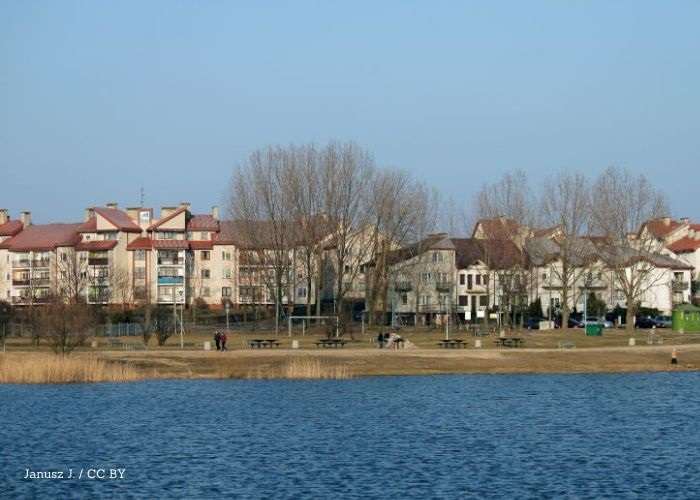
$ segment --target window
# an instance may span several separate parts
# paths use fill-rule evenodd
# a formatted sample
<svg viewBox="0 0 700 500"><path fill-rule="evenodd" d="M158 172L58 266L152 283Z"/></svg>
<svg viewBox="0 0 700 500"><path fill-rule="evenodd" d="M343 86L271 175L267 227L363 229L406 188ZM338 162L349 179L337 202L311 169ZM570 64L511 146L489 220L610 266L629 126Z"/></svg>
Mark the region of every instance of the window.
<svg viewBox="0 0 700 500"><path fill-rule="evenodd" d="M477 285L481 285L481 275L477 274L476 276L475 274L475 284Z"/></svg>
<svg viewBox="0 0 700 500"><path fill-rule="evenodd" d="M208 269L202 269L201 272L201 278L205 279L209 279L210 277L210 270Z"/></svg>
<svg viewBox="0 0 700 500"><path fill-rule="evenodd" d="M484 307L488 306L488 298L486 295L482 295L480 296L479 297L479 305Z"/></svg>
<svg viewBox="0 0 700 500"><path fill-rule="evenodd" d="M231 277L231 269L227 268L225 269L224 270L223 275L225 279L230 279Z"/></svg>
<svg viewBox="0 0 700 500"><path fill-rule="evenodd" d="M158 239L163 240L168 240L177 239L177 233L173 231L163 231L158 233Z"/></svg>
<svg viewBox="0 0 700 500"><path fill-rule="evenodd" d="M144 261L146 256L146 254L145 250L136 250L135 256L135 260L138 261Z"/></svg>
<svg viewBox="0 0 700 500"><path fill-rule="evenodd" d="M117 232L109 232L104 234L104 240L117 240Z"/></svg>
<svg viewBox="0 0 700 500"><path fill-rule="evenodd" d="M206 260L206 261L210 260L210 251L201 251L201 260Z"/></svg>
<svg viewBox="0 0 700 500"><path fill-rule="evenodd" d="M208 287L203 287L202 292L202 296L205 297L209 297L210 295L210 288Z"/></svg>
<svg viewBox="0 0 700 500"><path fill-rule="evenodd" d="M484 285L488 285L489 283L489 276L487 275L483 275L483 283Z"/></svg>
<svg viewBox="0 0 700 500"><path fill-rule="evenodd" d="M150 220L150 211L146 210L144 210L139 212L139 220L140 224L144 225L149 224Z"/></svg>
<svg viewBox="0 0 700 500"><path fill-rule="evenodd" d="M458 298L458 305L461 306L465 307L469 305L468 302L468 295L460 295Z"/></svg>
<svg viewBox="0 0 700 500"><path fill-rule="evenodd" d="M470 291L473 287L473 275L469 274L467 277L467 287Z"/></svg>
<svg viewBox="0 0 700 500"><path fill-rule="evenodd" d="M229 261L231 260L231 253L226 251L222 251L222 260Z"/></svg>
<svg viewBox="0 0 700 500"><path fill-rule="evenodd" d="M408 303L408 297L406 293L402 293L401 296L401 304L403 305L407 305Z"/></svg>
<svg viewBox="0 0 700 500"><path fill-rule="evenodd" d="M429 283L431 280L431 273L422 273L421 276L422 282L425 283Z"/></svg>
<svg viewBox="0 0 700 500"><path fill-rule="evenodd" d="M231 288L229 287L222 287L222 293L221 291L222 297L227 297L227 298L231 296Z"/></svg>
<svg viewBox="0 0 700 500"><path fill-rule="evenodd" d="M144 267L135 267L134 270L134 278L137 279L145 279L146 275L146 268Z"/></svg>
<svg viewBox="0 0 700 500"><path fill-rule="evenodd" d="M430 297L427 295L422 295L421 298L421 304L427 306L430 302Z"/></svg>
<svg viewBox="0 0 700 500"><path fill-rule="evenodd" d="M307 291L306 287L301 287L297 288L297 297L301 298L305 298L307 295Z"/></svg>
<svg viewBox="0 0 700 500"><path fill-rule="evenodd" d="M347 273L345 274L350 273L350 265L347 265L347 263L344 267L344 272Z"/></svg>
<svg viewBox="0 0 700 500"><path fill-rule="evenodd" d="M465 285L465 276L467 276L463 273L462 272L459 276L459 284L461 285Z"/></svg>
<svg viewBox="0 0 700 500"><path fill-rule="evenodd" d="M542 276L542 280L545 281L547 280L547 273L543 273Z"/></svg>
<svg viewBox="0 0 700 500"><path fill-rule="evenodd" d="M432 262L434 263L443 262L443 256L441 252L436 251L432 253Z"/></svg>

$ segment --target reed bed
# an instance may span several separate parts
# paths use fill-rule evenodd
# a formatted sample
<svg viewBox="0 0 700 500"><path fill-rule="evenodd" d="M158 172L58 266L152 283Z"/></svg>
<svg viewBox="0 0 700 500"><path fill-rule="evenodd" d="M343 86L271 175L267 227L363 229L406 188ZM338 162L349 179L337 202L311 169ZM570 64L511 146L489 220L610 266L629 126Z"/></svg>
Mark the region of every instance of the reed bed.
<svg viewBox="0 0 700 500"><path fill-rule="evenodd" d="M352 374L348 366L340 364L333 364L310 358L295 358L287 360L279 366L267 366L259 367L248 372L247 378L252 379L295 379L299 380L304 379L310 380L329 379L348 379L352 378Z"/></svg>
<svg viewBox="0 0 700 500"><path fill-rule="evenodd" d="M75 357L36 353L38 354L0 354L0 383L36 384L49 383L83 383L106 382L125 382L145 379L143 374L128 364L118 363L111 363L98 359L94 356L85 356Z"/></svg>

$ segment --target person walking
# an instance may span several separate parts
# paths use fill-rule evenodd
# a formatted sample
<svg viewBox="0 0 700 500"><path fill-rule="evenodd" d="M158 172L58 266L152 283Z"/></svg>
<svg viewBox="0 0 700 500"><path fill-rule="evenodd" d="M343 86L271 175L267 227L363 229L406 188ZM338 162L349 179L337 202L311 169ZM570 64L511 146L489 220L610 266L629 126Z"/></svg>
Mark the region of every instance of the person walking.
<svg viewBox="0 0 700 500"><path fill-rule="evenodd" d="M219 331L216 331L214 337L216 348L217 351L219 351L221 347L221 335Z"/></svg>
<svg viewBox="0 0 700 500"><path fill-rule="evenodd" d="M678 360L677 358L678 352L676 348L674 347L671 354L671 364L676 365L678 364Z"/></svg>
<svg viewBox="0 0 700 500"><path fill-rule="evenodd" d="M222 333L221 336L221 351L226 351L227 349L226 347L227 337L226 333Z"/></svg>
<svg viewBox="0 0 700 500"><path fill-rule="evenodd" d="M380 349L383 347L384 336L382 332L380 332L377 336L377 344Z"/></svg>

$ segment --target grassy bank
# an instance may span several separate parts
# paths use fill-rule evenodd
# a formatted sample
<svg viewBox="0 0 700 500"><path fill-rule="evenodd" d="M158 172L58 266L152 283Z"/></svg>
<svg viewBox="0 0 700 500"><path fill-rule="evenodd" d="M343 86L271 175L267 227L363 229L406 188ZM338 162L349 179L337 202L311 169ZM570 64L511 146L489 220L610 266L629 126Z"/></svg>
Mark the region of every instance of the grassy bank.
<svg viewBox="0 0 700 500"><path fill-rule="evenodd" d="M146 378L146 374L127 363L109 361L99 358L95 355L70 357L41 353L6 353L0 355L0 383L20 383L25 384L58 383L115 382L123 382L139 380Z"/></svg>

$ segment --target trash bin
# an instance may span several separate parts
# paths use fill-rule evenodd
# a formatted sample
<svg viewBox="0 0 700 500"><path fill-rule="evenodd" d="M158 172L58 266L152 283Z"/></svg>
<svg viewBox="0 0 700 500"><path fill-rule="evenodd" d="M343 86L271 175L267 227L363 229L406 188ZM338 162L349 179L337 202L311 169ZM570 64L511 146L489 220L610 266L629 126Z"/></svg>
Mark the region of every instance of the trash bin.
<svg viewBox="0 0 700 500"><path fill-rule="evenodd" d="M589 336L602 336L603 326L604 325L598 324L587 324L586 327L586 335Z"/></svg>

